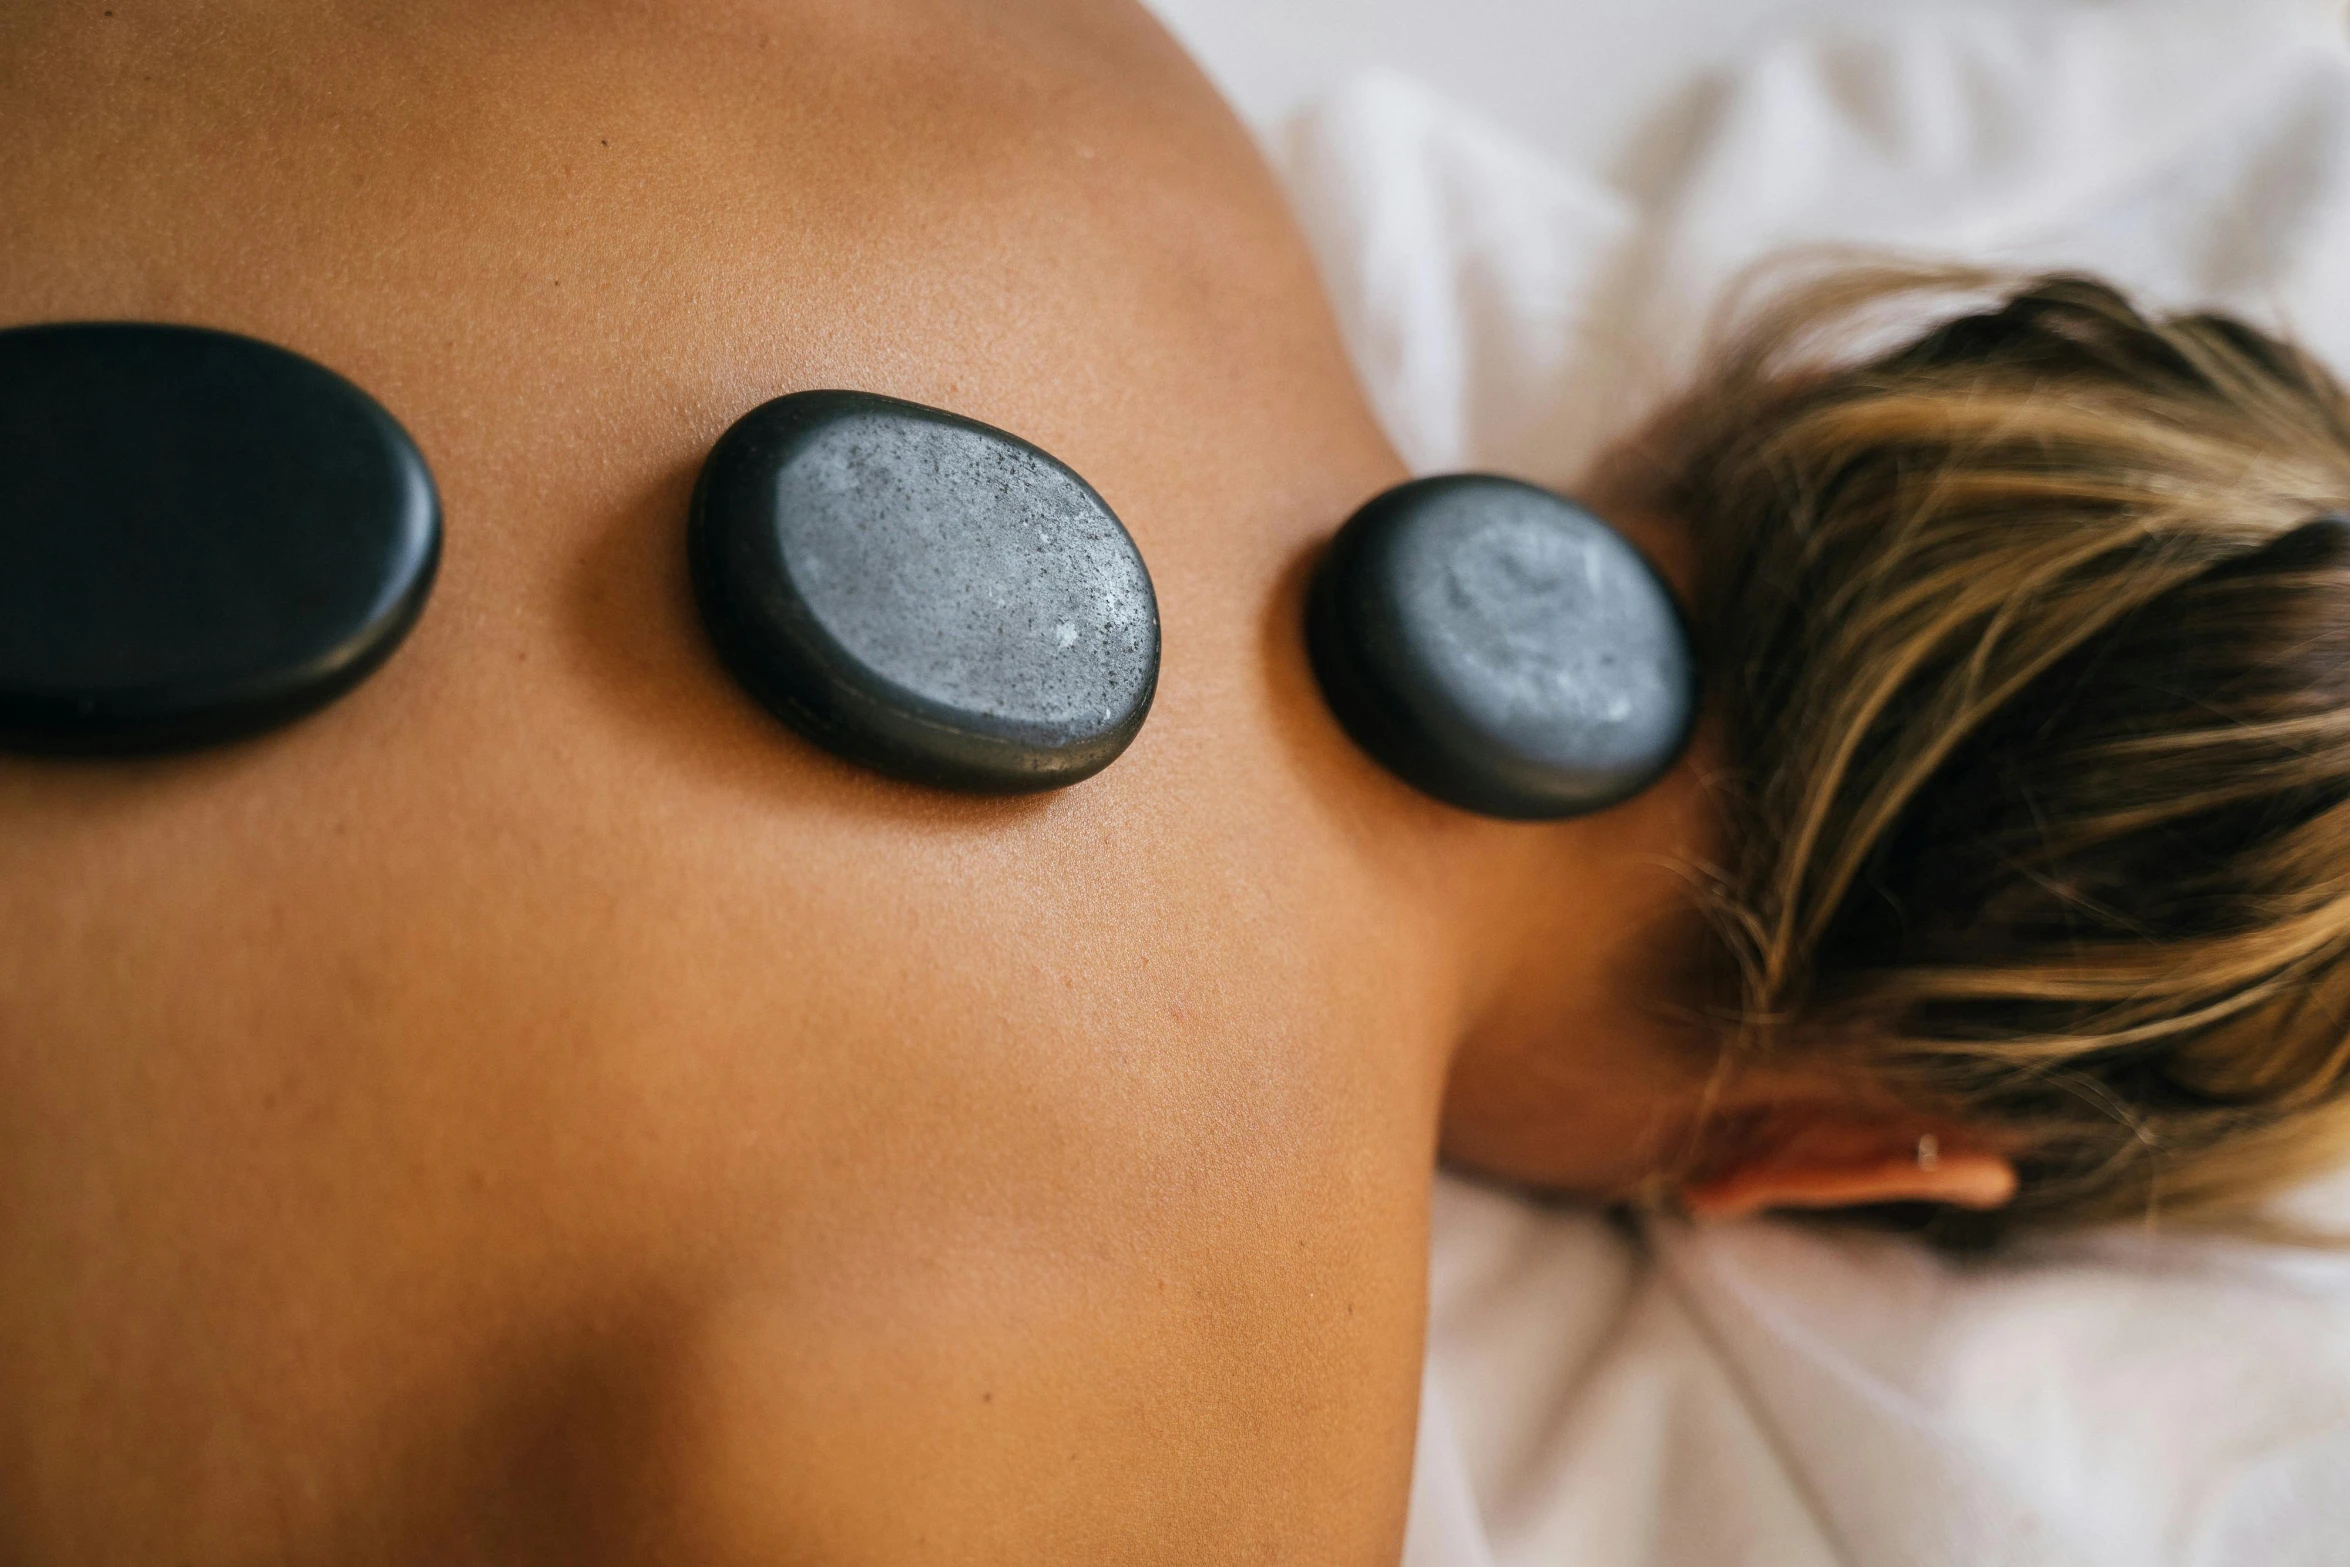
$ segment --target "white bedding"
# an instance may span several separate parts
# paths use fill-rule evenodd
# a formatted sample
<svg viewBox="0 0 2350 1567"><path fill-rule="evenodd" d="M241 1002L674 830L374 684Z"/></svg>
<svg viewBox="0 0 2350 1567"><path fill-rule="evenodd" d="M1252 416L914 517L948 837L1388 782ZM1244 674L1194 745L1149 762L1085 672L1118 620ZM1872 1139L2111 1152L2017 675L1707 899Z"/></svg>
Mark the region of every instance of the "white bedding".
<svg viewBox="0 0 2350 1567"><path fill-rule="evenodd" d="M2169 303L2209 301L2285 325L2350 369L2350 64L2337 5L2270 0L2008 6L1908 0L1768 43L1716 76L1726 34L1753 35L1773 0L1586 0L1578 7L1361 0L1162 0L1161 7L1257 115L1315 244L1365 383L1400 448L1417 468L1494 467L1561 484L1688 368L1713 299L1744 265L1789 245L1853 244L2097 270ZM1954 1265L1892 1240L1833 1237L1769 1223L1631 1233L1447 1177L1436 1192L1430 1345L1409 1567L1678 1564L2350 1564L2350 1261L2108 1235L1989 1264ZM1589 87L1616 117L1564 114L1541 98ZM1609 77L1609 27L1636 35L1629 81ZM1377 60L1427 67L1448 94L1391 69L1346 73ZM1676 79L1657 48L1677 24L1689 37ZM2350 1200L2308 1199L2350 1222Z"/></svg>

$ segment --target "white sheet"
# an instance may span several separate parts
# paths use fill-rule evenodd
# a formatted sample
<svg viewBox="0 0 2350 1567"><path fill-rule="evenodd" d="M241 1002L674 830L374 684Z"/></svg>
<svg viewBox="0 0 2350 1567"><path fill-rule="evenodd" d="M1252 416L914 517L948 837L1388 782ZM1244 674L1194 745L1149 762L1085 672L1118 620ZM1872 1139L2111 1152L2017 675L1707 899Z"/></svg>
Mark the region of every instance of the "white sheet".
<svg viewBox="0 0 2350 1567"><path fill-rule="evenodd" d="M1619 188L1644 196L1671 168L1711 91L1710 74L1744 59L1770 39L1841 22L1977 14L2000 6L2018 13L2176 5L2184 0L1146 0L1202 61L1227 95L1255 125L1272 128L1357 75L1381 68L1404 71L1450 100L1474 105L1483 117L1548 158L1606 178ZM2216 17L2284 6L2340 14L2343 0L2193 0Z"/></svg>
<svg viewBox="0 0 2350 1567"><path fill-rule="evenodd" d="M1988 1265L1956 1266L1894 1241L1833 1237L1771 1224L1622 1231L1447 1178L1437 1192L1431 1339L1409 1567L1679 1564L2308 1564L2350 1562L2350 1262L2268 1257L2239 1248L2091 1239ZM1272 136L1374 401L1407 458L1419 468L1496 467L1559 483L1687 370L1712 298L1749 261L1788 244L1855 243L2098 270L2171 303L2206 300L2284 323L2350 367L2350 58L2315 6L2236 0L2229 4L1906 8L1892 20L1774 44L1720 81L1673 168L1640 200L1395 73L1364 76Z"/></svg>

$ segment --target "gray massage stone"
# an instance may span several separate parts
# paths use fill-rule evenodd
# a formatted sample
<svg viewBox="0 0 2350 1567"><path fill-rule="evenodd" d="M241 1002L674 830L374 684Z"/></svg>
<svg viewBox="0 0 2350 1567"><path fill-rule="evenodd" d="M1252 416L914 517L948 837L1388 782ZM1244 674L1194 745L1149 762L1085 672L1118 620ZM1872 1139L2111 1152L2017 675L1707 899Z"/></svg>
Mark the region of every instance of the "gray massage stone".
<svg viewBox="0 0 2350 1567"><path fill-rule="evenodd" d="M762 404L716 443L699 480L691 525L692 574L703 618L724 661L762 705L837 755L911 782L970 792L1035 791L1074 783L1108 766L1140 730L1155 691L1160 643L1153 585L1131 538L1101 497L1070 469L1025 441L955 414L866 393L816 390Z"/></svg>
<svg viewBox="0 0 2350 1567"><path fill-rule="evenodd" d="M1636 549L1591 513L1548 491L1491 475L1457 475L1410 482L1375 497L1339 532L1316 575L1309 602L1309 650L1327 699L1349 734L1389 770L1438 799L1478 813L1513 819L1557 818L1600 810L1640 792L1670 766L1686 742L1697 707L1696 667L1682 617L1667 587Z"/></svg>

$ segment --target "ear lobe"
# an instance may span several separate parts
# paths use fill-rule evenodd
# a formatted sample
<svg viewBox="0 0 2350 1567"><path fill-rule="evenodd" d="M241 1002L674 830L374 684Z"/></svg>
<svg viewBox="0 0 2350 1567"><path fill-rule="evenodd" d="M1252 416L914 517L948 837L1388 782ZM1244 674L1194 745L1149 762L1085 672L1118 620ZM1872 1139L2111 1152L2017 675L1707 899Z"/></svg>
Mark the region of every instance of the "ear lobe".
<svg viewBox="0 0 2350 1567"><path fill-rule="evenodd" d="M1694 1218L1735 1219L1778 1208L1823 1209L1912 1201L1943 1203L1971 1209L1994 1209L2012 1200L2018 1185L2012 1160L1960 1131L1899 1118L1880 1124L1804 1122L1784 1136L1752 1145L1707 1177L1682 1187L1681 1204Z"/></svg>

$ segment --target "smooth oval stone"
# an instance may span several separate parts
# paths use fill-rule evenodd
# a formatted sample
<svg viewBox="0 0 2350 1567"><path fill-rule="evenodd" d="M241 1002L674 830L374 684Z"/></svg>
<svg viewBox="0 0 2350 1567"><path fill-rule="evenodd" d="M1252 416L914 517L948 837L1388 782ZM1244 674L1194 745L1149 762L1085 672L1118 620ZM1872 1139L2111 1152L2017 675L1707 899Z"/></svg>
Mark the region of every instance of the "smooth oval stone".
<svg viewBox="0 0 2350 1567"><path fill-rule="evenodd" d="M1338 533L1316 575L1309 602L1309 652L1331 708L1356 742L1397 776L1439 799L1473 812L1512 819L1548 819L1596 811L1635 795L1669 767L1685 743L1697 708L1695 667L1684 622L1669 590L1637 550L1592 514L1546 490L1489 475L1459 475L1409 482L1373 498Z"/></svg>
<svg viewBox="0 0 2350 1567"><path fill-rule="evenodd" d="M1030 791L1076 783L1109 765L1141 729L1156 688L1160 639L1152 583L1135 545L1106 503L1075 473L1036 447L972 419L858 391L809 391L778 398L750 412L717 441L698 482L689 534L694 582L703 617L723 660L757 700L813 741L847 759L909 781L968 792Z"/></svg>
<svg viewBox="0 0 2350 1567"><path fill-rule="evenodd" d="M53 753L163 751L227 740L295 719L352 688L390 655L422 610L439 557L439 505L429 473L412 440L375 401L335 373L288 351L221 331L141 323L70 323L0 330L0 746Z"/></svg>

